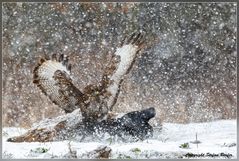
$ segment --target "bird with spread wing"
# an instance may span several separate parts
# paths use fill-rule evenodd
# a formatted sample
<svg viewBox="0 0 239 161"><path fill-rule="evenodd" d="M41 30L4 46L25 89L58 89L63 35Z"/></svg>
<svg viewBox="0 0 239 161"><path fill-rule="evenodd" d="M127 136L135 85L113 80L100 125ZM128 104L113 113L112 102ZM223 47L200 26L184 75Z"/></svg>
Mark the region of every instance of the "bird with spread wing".
<svg viewBox="0 0 239 161"><path fill-rule="evenodd" d="M148 132L152 132L152 128L148 123L149 119L155 116L155 111L153 107L145 110L132 112L129 113L120 118L112 117L112 110L117 101L118 95L119 95L124 76L130 71L138 55L144 44L144 38L145 34L142 32L135 32L129 37L125 39L121 45L112 56L111 60L106 67L102 76L101 80L97 85L91 84L87 86L81 91L73 84L71 73L71 65L68 56L61 54L60 55L54 54L49 58L45 57L40 59L33 71L33 82L51 101L62 109L67 113L71 113L79 108L82 118L82 122L85 127L86 131L95 131L96 128L104 132L107 132L113 135L126 132L130 135L139 135L143 138Z"/></svg>
<svg viewBox="0 0 239 161"><path fill-rule="evenodd" d="M104 71L101 82L97 85L89 85L85 87L83 91L81 91L72 83L71 72L71 65L68 57L62 54L58 56L55 54L52 55L51 59L41 58L38 64L35 68L33 72L33 83L37 85L45 95L49 97L51 101L57 105L61 108L67 113L71 112L76 109L80 108L84 119L95 120L99 120L103 119L106 114L112 109L116 102L119 94L120 88L123 78L132 67L133 64L138 53L143 46L144 34L140 33L133 33L128 39L126 39L121 47L117 49L113 56L111 61Z"/></svg>

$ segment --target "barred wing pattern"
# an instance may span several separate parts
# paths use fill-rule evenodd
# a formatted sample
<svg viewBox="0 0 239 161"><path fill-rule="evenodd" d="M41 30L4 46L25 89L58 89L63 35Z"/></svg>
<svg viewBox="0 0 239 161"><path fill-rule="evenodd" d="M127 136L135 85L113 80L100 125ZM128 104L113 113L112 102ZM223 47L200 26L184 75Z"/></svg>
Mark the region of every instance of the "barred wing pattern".
<svg viewBox="0 0 239 161"><path fill-rule="evenodd" d="M53 54L51 58L52 59L45 58L41 58L38 64L34 69L33 74L33 83L37 85L45 95L49 97L52 102L57 105L61 108L67 113L71 112L79 107L77 103L79 99L83 99L83 93L74 86L70 77L71 67L71 66L68 62L68 57L66 57L62 54L58 58L56 54Z"/></svg>

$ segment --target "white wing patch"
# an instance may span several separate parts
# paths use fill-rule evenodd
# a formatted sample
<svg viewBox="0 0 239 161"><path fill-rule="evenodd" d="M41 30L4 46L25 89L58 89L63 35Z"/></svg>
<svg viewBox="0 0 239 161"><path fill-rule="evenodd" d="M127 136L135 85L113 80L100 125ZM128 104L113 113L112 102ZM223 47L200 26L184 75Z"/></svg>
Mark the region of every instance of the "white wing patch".
<svg viewBox="0 0 239 161"><path fill-rule="evenodd" d="M134 33L129 39L125 41L124 45L116 50L115 55L119 57L120 60L118 64L117 65L116 71L113 74L110 79L112 82L112 83L107 89L107 91L112 95L109 97L108 106L111 110L113 106L116 102L120 88L120 85L124 77L132 66L137 56L138 51L141 49L144 39L144 34L140 33Z"/></svg>
<svg viewBox="0 0 239 161"><path fill-rule="evenodd" d="M125 75L127 71L134 59L137 52L138 47L134 45L130 44L129 45L125 45L120 48L118 48L115 54L116 55L120 56L120 62L117 69L115 73L113 74L112 79L118 82L119 84L120 79Z"/></svg>
<svg viewBox="0 0 239 161"><path fill-rule="evenodd" d="M58 70L60 70L66 72L69 76L70 74L71 73L67 70L66 66L65 66L60 62L53 60L49 60L45 62L44 62L41 66L38 71L39 76L41 76L43 78L47 79L51 79L53 80L54 73Z"/></svg>
<svg viewBox="0 0 239 161"><path fill-rule="evenodd" d="M55 75L56 71L61 71L61 72L66 74L67 78L67 79L71 80L70 76L70 72L71 66L68 62L68 57L65 57L63 54L58 57L54 54L53 54L51 59L47 59L45 58L40 60L38 64L35 68L33 72L33 83L34 83L40 88L43 93L49 97L51 101L59 106L63 109L65 110L71 105L68 97L67 99L63 94L58 91L61 90L61 89L59 85L57 85L57 81L55 80L53 76Z"/></svg>

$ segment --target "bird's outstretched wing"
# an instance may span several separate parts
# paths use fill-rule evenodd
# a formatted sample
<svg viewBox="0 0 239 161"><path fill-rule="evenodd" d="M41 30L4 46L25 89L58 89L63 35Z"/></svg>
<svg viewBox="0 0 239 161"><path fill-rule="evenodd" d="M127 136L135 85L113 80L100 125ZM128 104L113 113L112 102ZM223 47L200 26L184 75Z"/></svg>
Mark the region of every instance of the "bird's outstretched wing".
<svg viewBox="0 0 239 161"><path fill-rule="evenodd" d="M102 80L102 87L106 87L106 93L108 93L109 97L107 102L108 106L108 107L111 111L116 102L120 91L120 87L123 81L124 76L131 70L139 51L142 49L145 39L145 33L143 32L135 32L130 36L125 39L122 44L121 47L117 48L116 52L114 54L110 63L107 67L105 71L105 73Z"/></svg>
<svg viewBox="0 0 239 161"><path fill-rule="evenodd" d="M34 68L33 73L33 83L37 85L45 95L49 97L51 101L57 105L61 108L67 113L71 112L76 109L79 108L79 102L83 102L84 98L84 94L72 84L72 81L70 77L71 68L71 64L68 61L68 57L67 57L62 54L58 56L54 53L51 58L52 59L45 58L41 58L37 66Z"/></svg>

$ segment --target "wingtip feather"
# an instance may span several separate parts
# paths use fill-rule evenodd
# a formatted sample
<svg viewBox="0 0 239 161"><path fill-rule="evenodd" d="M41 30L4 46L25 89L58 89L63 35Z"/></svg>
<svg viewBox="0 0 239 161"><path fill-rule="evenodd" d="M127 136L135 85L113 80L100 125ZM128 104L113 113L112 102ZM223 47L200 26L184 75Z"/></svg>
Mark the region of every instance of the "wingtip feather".
<svg viewBox="0 0 239 161"><path fill-rule="evenodd" d="M129 38L124 39L123 45L126 45L130 44L135 45L139 47L140 47L144 44L145 40L145 32L143 31L138 31L136 32L135 32L128 37Z"/></svg>

